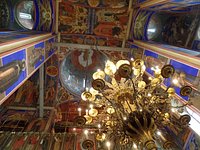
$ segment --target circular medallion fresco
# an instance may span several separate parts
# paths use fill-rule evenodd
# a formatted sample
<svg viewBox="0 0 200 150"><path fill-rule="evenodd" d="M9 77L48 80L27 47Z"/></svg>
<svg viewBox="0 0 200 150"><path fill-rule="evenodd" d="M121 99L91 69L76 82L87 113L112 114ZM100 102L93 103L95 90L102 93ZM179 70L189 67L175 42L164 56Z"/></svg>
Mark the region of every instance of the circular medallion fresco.
<svg viewBox="0 0 200 150"><path fill-rule="evenodd" d="M62 61L60 71L60 79L62 84L65 88L67 90L71 93L77 96L80 96L83 91L84 91L86 87L89 88L91 87L92 77L93 73L97 71L97 69L99 69L103 70L107 59L106 55L103 54L98 51L92 50L76 50L67 55L65 59Z"/></svg>

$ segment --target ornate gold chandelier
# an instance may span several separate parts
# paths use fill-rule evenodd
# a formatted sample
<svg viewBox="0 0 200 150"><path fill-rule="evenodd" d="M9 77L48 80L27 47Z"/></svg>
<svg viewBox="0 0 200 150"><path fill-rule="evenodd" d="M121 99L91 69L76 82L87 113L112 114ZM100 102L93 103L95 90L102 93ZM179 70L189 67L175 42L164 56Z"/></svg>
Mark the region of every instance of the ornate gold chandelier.
<svg viewBox="0 0 200 150"><path fill-rule="evenodd" d="M183 129L188 126L190 119L190 115L185 115L181 116L172 112L172 109L179 109L187 105L188 103L178 107L172 106L171 102L175 94L175 90L174 87L177 82L175 79L170 86L166 88L162 88L162 82L167 78L173 79L175 71L174 67L171 65L166 65L161 68L157 67L152 68L154 71L154 78L150 78L146 81L144 81L145 66L143 60L138 59L134 60L119 60L116 64L107 60L104 71L98 70L93 75L92 88L85 91L81 96L83 101L89 101L92 105L90 110L87 110L85 117L89 125L92 121L92 117L97 120L99 129L95 138L100 141L107 140L112 140L113 136L122 145L132 144L139 149L156 150L157 148L155 141L155 136L157 132L165 126ZM193 89L189 86L182 86L180 92L180 96L189 96ZM173 147L173 143L162 135L163 148L166 149Z"/></svg>

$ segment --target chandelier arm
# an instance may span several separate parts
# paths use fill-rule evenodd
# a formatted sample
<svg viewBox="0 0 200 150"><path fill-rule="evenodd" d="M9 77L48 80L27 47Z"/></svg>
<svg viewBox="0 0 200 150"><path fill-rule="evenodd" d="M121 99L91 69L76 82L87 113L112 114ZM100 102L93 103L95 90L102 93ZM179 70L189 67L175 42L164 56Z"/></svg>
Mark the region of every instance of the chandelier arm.
<svg viewBox="0 0 200 150"><path fill-rule="evenodd" d="M120 114L116 108L114 108L116 112L117 117L120 123L121 122L123 124L124 124L124 120L122 116L121 117L121 112ZM120 118L120 119L119 120L119 118Z"/></svg>
<svg viewBox="0 0 200 150"><path fill-rule="evenodd" d="M109 102L110 102L112 106L113 102L109 99L107 98L103 92L101 92L102 96Z"/></svg>
<svg viewBox="0 0 200 150"><path fill-rule="evenodd" d="M133 81L131 77L129 79L131 80L134 91L136 94L137 91Z"/></svg>
<svg viewBox="0 0 200 150"><path fill-rule="evenodd" d="M130 105L127 100L126 98L125 100L131 112L133 111L131 107L130 106Z"/></svg>

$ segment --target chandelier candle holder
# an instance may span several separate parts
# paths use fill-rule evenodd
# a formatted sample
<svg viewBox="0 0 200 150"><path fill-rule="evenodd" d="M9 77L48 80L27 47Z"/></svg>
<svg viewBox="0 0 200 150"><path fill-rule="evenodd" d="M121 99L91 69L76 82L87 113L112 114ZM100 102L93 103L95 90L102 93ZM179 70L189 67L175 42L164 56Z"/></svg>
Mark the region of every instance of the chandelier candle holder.
<svg viewBox="0 0 200 150"><path fill-rule="evenodd" d="M168 64L161 68L157 67L153 67L154 74L154 78L148 81L144 81L143 77L146 69L144 61L140 59L134 60L120 60L115 64L108 60L106 63L104 71L98 70L93 75L92 88L83 92L81 96L82 100L88 101L94 105L94 108L91 108L88 116L93 117L100 122L101 130L98 131L96 139L100 141L107 140L111 141L114 138L118 140L121 145L136 144L138 148L142 149L144 148L148 150L156 150L157 148L155 141L155 135L157 130L164 127L175 127L181 129L183 129L188 126L190 119L190 115L185 115L181 116L171 111L172 109L178 109L186 106L189 102L181 106L172 106L172 102L175 91L173 82L171 81L172 85L163 90L162 83L167 77L172 80L175 70L173 66ZM180 90L180 96L189 96L193 89L189 86L183 86ZM169 144L162 147L170 148L169 142L165 141ZM93 110L95 108L100 108L100 113L97 109Z"/></svg>

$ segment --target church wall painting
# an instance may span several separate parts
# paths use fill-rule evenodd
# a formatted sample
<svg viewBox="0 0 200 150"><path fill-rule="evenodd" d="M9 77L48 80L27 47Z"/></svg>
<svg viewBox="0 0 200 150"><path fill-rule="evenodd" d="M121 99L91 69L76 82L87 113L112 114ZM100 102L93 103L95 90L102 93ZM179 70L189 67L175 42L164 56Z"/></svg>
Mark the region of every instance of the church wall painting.
<svg viewBox="0 0 200 150"><path fill-rule="evenodd" d="M97 8L95 9L100 8L120 8L128 6L128 2L125 0L94 0L96 1L92 0L84 0L80 1L80 0L75 1L71 0L62 0L62 2L69 3L74 5L78 5L86 7Z"/></svg>
<svg viewBox="0 0 200 150"><path fill-rule="evenodd" d="M110 46L121 46L121 45L126 33L126 25L128 21L128 16L126 4L125 5L122 3L127 3L119 0L125 7L112 8L110 7L103 7L103 9L99 9L98 7L94 7L86 6L89 4L85 3L83 4L80 2L75 3L68 1L64 1L60 3L59 22L59 30L61 33L61 42L65 42L83 44L93 45ZM105 3L110 3L106 1ZM104 5L102 2L102 6ZM113 0L112 3L113 5Z"/></svg>
<svg viewBox="0 0 200 150"><path fill-rule="evenodd" d="M61 50L59 54L58 52L58 57L60 61L60 78L61 84L60 86L66 89L68 93L72 93L76 98L77 94L77 93L81 94L85 87L90 87L92 74L98 69L104 69L104 65L103 65L108 59L108 58L115 63L120 59L124 59L129 57L128 53L130 53L131 52L126 52L112 51L111 48L107 50L103 50L99 49L99 50L87 48L82 48L77 49L73 47L61 47ZM70 94L66 94L65 95L67 95L64 97L68 97L70 99L72 98ZM60 91L64 90L61 88L59 88L59 92ZM63 99L62 96L58 99ZM88 62L88 67L87 64L87 60ZM79 97L78 95L78 99L80 99ZM85 73L80 73L83 72Z"/></svg>
<svg viewBox="0 0 200 150"><path fill-rule="evenodd" d="M45 76L45 90L44 105L47 106L52 106L56 104L56 96L58 89L57 84L58 86L59 70L59 63L57 55L52 55L52 56L45 64L45 73L46 71Z"/></svg>
<svg viewBox="0 0 200 150"><path fill-rule="evenodd" d="M92 23L93 30L92 31L93 34L98 36L113 37L117 38L122 39L125 37L126 31L126 27L128 20L128 16L127 9L125 8L121 9L107 9L95 10L95 17Z"/></svg>
<svg viewBox="0 0 200 150"><path fill-rule="evenodd" d="M194 83L197 78L197 77L199 70L190 66L187 65L180 62L174 61L176 60L171 59L170 62L170 64L174 67L176 71L173 77L174 78L178 78L179 80L179 81L178 85L175 85L175 90L178 95L185 100L188 100L189 97L187 96L181 96L180 93L180 88L183 86L188 84L189 83ZM172 79L166 79L164 83L167 87L168 86L171 84L170 80Z"/></svg>
<svg viewBox="0 0 200 150"><path fill-rule="evenodd" d="M147 38L146 31L148 23L150 19L154 12L152 11L147 11L141 10L137 12L135 19L133 25L132 23L133 33L132 32L134 39L143 40L147 40Z"/></svg>
<svg viewBox="0 0 200 150"><path fill-rule="evenodd" d="M35 30L44 31L53 31L55 15L54 11L54 7L53 4L54 6L53 0L39 0L41 1L37 1L37 5L39 10L39 13L37 14L39 19L38 26L34 27L37 29Z"/></svg>
<svg viewBox="0 0 200 150"><path fill-rule="evenodd" d="M12 94L19 86L25 80L35 72L38 68L40 66L48 59L52 56L52 54L56 52L56 49L54 45L55 39L55 37L51 36L51 38L44 40L40 40L37 44L32 44L24 46L21 50L17 49L17 48L13 50L15 52L7 53L3 53L0 57L0 75L1 73L2 77L0 80L0 102L1 104L5 101L7 96L9 97L11 92ZM46 52L48 53L46 59L45 56L45 49L47 49ZM45 46L45 40L46 42L47 46ZM6 77L3 76L7 75L6 76Z"/></svg>
<svg viewBox="0 0 200 150"><path fill-rule="evenodd" d="M2 116L0 120L0 131L14 131L12 132L16 131L21 132L25 130L30 120L37 116L35 116L35 112L33 111L27 111L7 110Z"/></svg>
<svg viewBox="0 0 200 150"><path fill-rule="evenodd" d="M44 53L45 48L44 43L45 42L40 42L42 43L39 43L35 45L28 48L27 49L28 66L28 73L30 74L36 69L43 63L45 58Z"/></svg>
<svg viewBox="0 0 200 150"><path fill-rule="evenodd" d="M59 21L59 31L63 33L68 33L68 34L72 33L79 34L86 34L89 29L89 22L88 17L90 9L76 5L73 5L69 3L60 3L60 9L59 16L60 14Z"/></svg>
<svg viewBox="0 0 200 150"><path fill-rule="evenodd" d="M36 71L31 77L20 86L18 90L11 95L2 105L3 106L17 106L32 107L36 107L38 103L39 93L39 71Z"/></svg>
<svg viewBox="0 0 200 150"><path fill-rule="evenodd" d="M1 59L2 64L0 68L1 78L0 91L2 95L5 91L5 95L7 95L14 89L25 79L27 75L26 70L26 53L25 49L19 51L3 57Z"/></svg>
<svg viewBox="0 0 200 150"><path fill-rule="evenodd" d="M131 49L131 54L134 59L142 59L144 53L144 49L139 47L135 45L130 45Z"/></svg>
<svg viewBox="0 0 200 150"><path fill-rule="evenodd" d="M87 35L81 35L77 34L79 35L73 34L61 34L61 42L63 43L67 43L82 44L93 45L104 46L121 47L122 44L122 40L121 40L117 38L110 38L112 37L108 38L103 36Z"/></svg>
<svg viewBox="0 0 200 150"><path fill-rule="evenodd" d="M45 41L45 58L49 58L51 55L55 53L56 49L55 45L54 47L55 38L51 38L51 39Z"/></svg>

